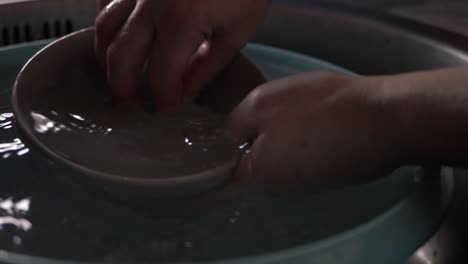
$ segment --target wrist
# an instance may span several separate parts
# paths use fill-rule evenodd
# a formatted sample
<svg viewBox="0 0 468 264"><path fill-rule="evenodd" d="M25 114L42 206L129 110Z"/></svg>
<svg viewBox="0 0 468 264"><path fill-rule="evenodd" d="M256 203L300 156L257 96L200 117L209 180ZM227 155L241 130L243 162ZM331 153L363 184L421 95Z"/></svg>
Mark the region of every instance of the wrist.
<svg viewBox="0 0 468 264"><path fill-rule="evenodd" d="M465 153L468 153L468 104L468 85L467 70L462 68L427 72L422 72L382 77L381 85L376 90L376 97L384 105L385 111L395 125L394 135L399 146L398 152L404 164L426 164L449 165L465 162Z"/></svg>
<svg viewBox="0 0 468 264"><path fill-rule="evenodd" d="M380 154L383 155L383 159L388 160L388 167L398 167L411 162L417 154L413 153L415 149L407 143L412 141L412 136L407 127L405 118L402 114L404 111L401 97L393 90L394 85L392 84L394 81L392 76L376 76L374 77L364 77L363 79L366 83L360 86L365 90L361 93L366 95L366 102L370 108L370 112L372 112L375 129L378 133L379 142L377 144L381 145L383 150Z"/></svg>

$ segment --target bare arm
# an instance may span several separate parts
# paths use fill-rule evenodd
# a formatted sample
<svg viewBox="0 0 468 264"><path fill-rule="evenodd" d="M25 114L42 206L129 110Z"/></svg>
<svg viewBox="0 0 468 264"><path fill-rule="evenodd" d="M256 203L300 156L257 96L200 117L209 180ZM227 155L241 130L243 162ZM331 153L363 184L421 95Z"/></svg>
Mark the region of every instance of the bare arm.
<svg viewBox="0 0 468 264"><path fill-rule="evenodd" d="M251 149L244 154L239 166L238 178L250 181L272 191L317 191L376 180L398 166L424 163L468 166L468 68L454 68L444 70L389 76L358 77L329 72L307 73L264 84L252 92L231 115L228 130L238 141L254 139Z"/></svg>
<svg viewBox="0 0 468 264"><path fill-rule="evenodd" d="M468 166L468 67L407 74L387 78L376 92L375 96L384 104L388 104L388 109L397 117L404 151L403 155L407 158L407 162L428 163L438 163L446 165L463 166Z"/></svg>

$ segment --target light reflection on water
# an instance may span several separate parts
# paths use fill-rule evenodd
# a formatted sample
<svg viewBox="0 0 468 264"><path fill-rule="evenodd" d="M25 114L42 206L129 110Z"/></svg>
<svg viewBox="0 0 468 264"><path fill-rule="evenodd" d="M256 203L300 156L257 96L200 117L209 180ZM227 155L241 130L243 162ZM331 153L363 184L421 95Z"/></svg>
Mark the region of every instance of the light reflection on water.
<svg viewBox="0 0 468 264"><path fill-rule="evenodd" d="M33 225L31 221L28 219L31 203L31 197L17 199L9 196L4 198L0 197L0 230L4 230L8 227L14 227L17 231L26 232L31 230ZM22 157L27 155L30 151L16 134L14 133L13 126L15 122L13 113L9 112L0 113L0 161L3 160L15 157ZM20 246L22 243L22 238L20 237L20 233L16 233L11 239L11 243L15 246ZM6 171L1 170L0 174L4 174L9 171Z"/></svg>
<svg viewBox="0 0 468 264"><path fill-rule="evenodd" d="M20 230L28 231L32 228L32 224L26 217L30 211L31 198L25 198L15 201L14 201L12 197L9 197L5 199L0 199L0 231L6 226L10 225L15 227Z"/></svg>
<svg viewBox="0 0 468 264"><path fill-rule="evenodd" d="M0 141L0 158L7 159L14 155L18 156L22 156L30 152L29 150L19 138L16 137L11 140L4 142ZM9 112L0 114L0 129L7 130L12 130L14 121L13 118L13 113Z"/></svg>
<svg viewBox="0 0 468 264"><path fill-rule="evenodd" d="M51 111L50 114L56 117L52 118L49 117L44 114L34 112L30 113L34 123L34 128L38 133L44 134L50 132L54 133L58 133L62 131L72 131L73 129L84 130L91 134L94 133L99 133L105 135L107 135L112 132L112 128L97 125L86 119L82 116L75 114L70 113L64 116L60 116L60 114L55 111ZM63 119L66 121L57 121L57 119Z"/></svg>
<svg viewBox="0 0 468 264"><path fill-rule="evenodd" d="M372 209L374 202L361 195L353 195L354 201L358 206L352 210L337 211L338 205L345 204L348 198L331 197L325 196L299 202L275 200L271 200L263 195L243 197L231 204L223 205L209 214L198 217L183 219L159 219L157 213L153 216L144 214L135 209L127 209L122 205L99 200L73 187L69 188L55 178L48 179L48 175L57 176L69 173L47 165L40 167L29 167L25 173L20 173L21 169L37 158L30 153L30 159L24 157L0 161L11 174L7 175L12 185L3 185L8 192L0 194L5 197L0 199L0 234L7 238L0 245L14 251L21 247L21 251L27 254L31 253L26 245L34 246L35 250L46 257L54 257L59 253L72 259L97 260L107 259L107 253L110 260L128 259L132 263L141 258L159 258L163 260L203 260L207 257L202 252L211 252L208 258L219 259L277 250L315 240L357 224L363 220L355 215L374 215L380 212L378 208ZM4 154L21 156L29 151L12 129L0 129L0 140L7 140L7 143L0 141L0 156ZM97 129L91 123L69 116L75 125L66 122L67 127L80 126L88 129ZM13 115L0 114L1 123L10 122L14 124ZM349 219L349 225L334 227L334 219ZM47 117L40 119L52 134L57 123L50 125ZM31 198L26 196L34 194L35 204L34 218L30 214ZM42 236L37 234L47 234L48 245L44 245ZM193 147L197 145L191 138L183 138L186 144L194 142ZM371 189L367 188L356 193L372 193ZM21 185L34 187L24 192ZM77 243L85 244L84 249L75 247ZM50 112L50 119L59 114ZM392 197L384 203L393 204ZM16 231L10 236L10 227ZM249 144L243 144L240 148L245 149ZM105 243L101 241L117 241L114 243ZM413 180L406 175L402 179ZM21 237L26 231L28 236ZM316 226L328 227L317 229ZM253 248L252 243L259 246Z"/></svg>

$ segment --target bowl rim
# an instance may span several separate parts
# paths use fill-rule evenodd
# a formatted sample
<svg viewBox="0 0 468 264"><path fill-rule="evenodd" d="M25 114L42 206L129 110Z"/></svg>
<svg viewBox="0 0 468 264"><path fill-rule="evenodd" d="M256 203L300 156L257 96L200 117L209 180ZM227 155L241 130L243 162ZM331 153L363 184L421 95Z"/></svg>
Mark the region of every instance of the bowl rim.
<svg viewBox="0 0 468 264"><path fill-rule="evenodd" d="M237 163L237 159L231 159L224 163L215 167L201 172L168 178L136 178L95 170L82 165L56 152L36 136L27 120L27 111L21 106L21 100L18 95L23 80L28 73L30 66L48 54L53 47L62 45L67 41L71 41L79 36L87 34L94 34L94 27L89 27L66 35L53 41L41 49L33 56L32 56L22 68L16 78L12 90L11 98L12 104L12 110L17 121L16 125L27 140L37 147L41 152L45 153L48 157L65 165L70 168L99 180L132 186L149 187L153 186L164 187L197 184L201 184L218 179L221 181L225 178L230 177ZM246 56L239 53L257 74L266 82L266 78L262 71ZM227 171L229 171L229 175L224 175Z"/></svg>
<svg viewBox="0 0 468 264"><path fill-rule="evenodd" d="M437 229L434 223L429 224L425 221L420 222L424 217L420 214L416 213L414 209L418 202L428 197L427 193L420 190L412 195L404 198L401 202L394 205L386 212L368 221L346 231L335 234L322 240L282 249L281 250L258 255L238 257L226 260L204 261L200 261L200 264L212 264L219 263L232 264L253 263L260 264L289 262L290 259L300 261L305 259L309 260L323 250L335 250L345 245L358 242L361 236L371 236L369 242L376 242L383 239L380 235L376 236L377 233L392 227L395 221L401 221L403 215L407 215L406 219L414 219L409 223L418 223L415 225L411 225L406 228L402 226L411 236L420 236L421 229L413 230L410 227L418 227L425 226L425 228L430 230L430 235ZM23 254L0 250L0 260L6 263L25 264L33 263L40 264L100 264L105 263L102 261L88 261L68 259L62 259L55 257L47 257ZM447 195L449 199L442 202L442 199L437 200L442 203L444 208L435 205L430 209L442 213L437 217L442 219L446 208L450 202L453 195L453 172L449 175L440 175L440 177L433 177L438 181L442 180L447 188L437 189L441 192L438 196ZM388 232L383 234L388 238L393 235ZM38 43L43 42L32 42L31 44ZM439 223L440 219L435 222Z"/></svg>

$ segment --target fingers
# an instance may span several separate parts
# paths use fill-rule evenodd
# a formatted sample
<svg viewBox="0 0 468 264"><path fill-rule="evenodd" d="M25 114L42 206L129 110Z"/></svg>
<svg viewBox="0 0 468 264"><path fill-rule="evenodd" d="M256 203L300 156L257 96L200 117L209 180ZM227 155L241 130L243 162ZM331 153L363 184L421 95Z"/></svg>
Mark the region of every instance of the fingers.
<svg viewBox="0 0 468 264"><path fill-rule="evenodd" d="M106 58L107 50L110 44L119 32L122 26L123 26L134 9L136 4L136 0L115 0L110 4L111 0L102 0L100 1L102 8L106 8L101 12L100 12L96 19L95 51L99 61L104 68L106 65Z"/></svg>
<svg viewBox="0 0 468 264"><path fill-rule="evenodd" d="M226 132L228 136L240 143L246 142L251 140L256 137L259 133L261 124L259 118L258 108L257 106L261 96L261 91L259 87L257 87L232 111L227 120Z"/></svg>
<svg viewBox="0 0 468 264"><path fill-rule="evenodd" d="M189 67L191 59L205 39L205 35L202 31L187 27L180 31L170 29L159 31L156 39L153 43L148 70L148 81L155 103L156 109L160 111L166 111L178 108L183 103L183 77Z"/></svg>
<svg viewBox="0 0 468 264"><path fill-rule="evenodd" d="M106 54L107 70L107 77L113 96L122 103L134 104L139 101L138 88L140 82L145 61L153 40L153 28L148 26L149 22L145 20L146 15L139 13L145 11L137 8L132 14L112 43L107 50Z"/></svg>
<svg viewBox="0 0 468 264"><path fill-rule="evenodd" d="M209 48L199 50L200 52L196 54L191 63L190 68L184 79L184 92L187 97L193 97L218 73L231 61L238 52L239 48L231 46L225 41L220 39L218 40L215 39Z"/></svg>

